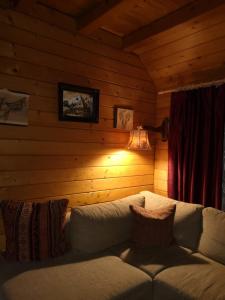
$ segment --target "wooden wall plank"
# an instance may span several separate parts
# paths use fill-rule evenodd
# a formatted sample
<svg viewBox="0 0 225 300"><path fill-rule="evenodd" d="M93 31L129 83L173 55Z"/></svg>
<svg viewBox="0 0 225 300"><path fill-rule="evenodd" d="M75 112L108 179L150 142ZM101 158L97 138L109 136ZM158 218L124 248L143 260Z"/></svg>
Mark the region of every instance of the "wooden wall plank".
<svg viewBox="0 0 225 300"><path fill-rule="evenodd" d="M123 62L142 69L140 63L140 59L135 55L130 53L126 53L111 47L105 45L85 36L72 32L70 32L59 27L56 27L48 21L52 21L50 17L47 21L47 22L40 19L35 18L35 23L34 21L34 17L15 11L5 11L0 9L0 21L6 24L10 24L14 26L16 31L19 27L19 29L23 29L28 32L34 35L37 34L40 36L49 38L51 40L55 40L67 45L71 45L75 47L79 47L84 50L86 50L94 54L97 54L104 57L113 59L119 62ZM60 24L62 23L60 18L59 20ZM147 73L144 69L143 72Z"/></svg>
<svg viewBox="0 0 225 300"><path fill-rule="evenodd" d="M65 197L70 200L70 207L87 204L112 200L126 196L146 189L153 190L154 178L154 152L139 153L126 150L129 135L129 131L114 129L113 124L113 115L114 107L118 105L135 109L134 125L145 122L151 126L154 122L156 95L155 88L144 67L136 56L112 48L90 39L58 27L31 16L32 12L23 13L16 11L0 11L0 87L30 94L29 119L29 126L25 127L5 125L0 125L0 198L16 200L36 200L43 201ZM58 104L57 83L63 81L67 83L100 89L100 118L99 123L88 123L66 122L58 121ZM0 245L4 242L2 226L0 224Z"/></svg>
<svg viewBox="0 0 225 300"><path fill-rule="evenodd" d="M161 33L151 38L150 38L148 42L144 42L135 52L139 55L146 54L150 51L155 49L163 47L178 40L195 34L196 33L206 30L215 26L216 25L224 22L225 5L213 10L201 16L196 18L192 18L190 21L175 27L167 31Z"/></svg>
<svg viewBox="0 0 225 300"><path fill-rule="evenodd" d="M151 165L153 168L153 154L144 154L140 155L136 154L131 154L127 151L122 150L118 151L111 155L74 155L48 156L44 155L40 156L36 155L28 155L24 156L16 155L10 156L8 155L0 156L0 171L24 171L43 170L50 169L48 170L66 169L82 167L96 167L101 166L106 167L115 166L113 167L122 166L126 166L133 165L142 168L143 165Z"/></svg>
<svg viewBox="0 0 225 300"><path fill-rule="evenodd" d="M38 199L49 197L62 197L66 195L71 195L71 194L88 192L105 190L109 190L117 188L121 188L136 187L142 185L147 185L153 182L153 175L146 175L142 176L137 176L125 177L115 178L103 179L85 180L81 180L68 182L60 181L62 182L30 185L22 186L18 186L2 187L0 191L0 195L1 199L27 200Z"/></svg>
<svg viewBox="0 0 225 300"><path fill-rule="evenodd" d="M168 31L170 29L186 22L194 18L202 15L214 9L223 5L225 1L221 0L215 0L212 2L207 2L204 0L195 0L188 3L180 8L161 18L156 20L153 22L131 33L124 38L124 48L128 48L137 47L138 49L138 44L151 37L155 35L159 34L164 31Z"/></svg>
<svg viewBox="0 0 225 300"><path fill-rule="evenodd" d="M151 90L151 86L147 85L146 80L146 72L142 69L138 67L96 54L86 50L82 49L77 46L73 46L44 37L40 35L35 35L27 31L16 28L16 29L12 26L2 23L1 22L2 30L0 34L2 39L15 43L21 46L37 50L37 49L43 52L52 54L69 59L72 62L78 62L83 63L86 67L91 66L95 66L103 72L107 70L110 71L119 73L118 76L123 74L127 76L127 78L136 78L137 81L136 84L139 82L146 83L144 87L148 90Z"/></svg>
<svg viewBox="0 0 225 300"><path fill-rule="evenodd" d="M167 196L167 187L168 165L168 142L163 142L158 139L156 140L155 153L154 178L154 190L155 192L164 196ZM166 94L158 95L157 99L156 110L156 126L158 126L162 121L165 117L169 117L170 104L170 100L171 94L167 93L169 94Z"/></svg>
<svg viewBox="0 0 225 300"><path fill-rule="evenodd" d="M146 53L146 54L142 56L145 62L151 64L151 68L157 68L156 63L160 58L160 68L167 64L170 56L170 62L176 54L178 49L182 52L182 56L176 56L177 62L178 63L186 60L195 58L202 55L207 55L211 53L216 50L217 51L223 50L225 33L223 29L224 29L225 23L223 22L203 31L198 32L190 36L184 37L175 41L174 42L164 46L163 49L155 49Z"/></svg>
<svg viewBox="0 0 225 300"><path fill-rule="evenodd" d="M43 183L48 183L65 181L86 180L106 178L128 177L132 176L153 175L153 165L148 165L136 166L116 166L116 169L114 166L104 167L103 166L97 167L84 167L69 169L40 170L32 171L13 171L1 172L0 177L0 184L2 187L26 185L31 185Z"/></svg>
<svg viewBox="0 0 225 300"><path fill-rule="evenodd" d="M225 25L224 21L225 3L218 8L211 10L202 16L193 18L189 21L175 27L163 33L159 33L144 44L135 52L140 55L142 61L147 68L156 85L158 92L172 90L191 85L201 84L217 80L223 80L225 76L224 66L225 54Z"/></svg>

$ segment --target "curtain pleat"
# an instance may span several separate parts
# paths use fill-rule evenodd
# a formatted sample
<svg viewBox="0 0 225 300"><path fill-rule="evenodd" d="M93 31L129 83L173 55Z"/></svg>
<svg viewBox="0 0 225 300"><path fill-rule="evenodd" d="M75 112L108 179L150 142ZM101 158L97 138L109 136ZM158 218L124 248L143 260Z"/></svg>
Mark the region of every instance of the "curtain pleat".
<svg viewBox="0 0 225 300"><path fill-rule="evenodd" d="M224 135L223 150L223 170L222 185L222 210L224 210L225 212L225 126L224 129Z"/></svg>
<svg viewBox="0 0 225 300"><path fill-rule="evenodd" d="M184 91L172 94L171 102L170 121L170 131L168 143L168 195L172 198L192 203L197 203L222 209L222 184L223 162L223 143L224 131L225 109L225 85L218 87L203 88L190 91Z"/></svg>

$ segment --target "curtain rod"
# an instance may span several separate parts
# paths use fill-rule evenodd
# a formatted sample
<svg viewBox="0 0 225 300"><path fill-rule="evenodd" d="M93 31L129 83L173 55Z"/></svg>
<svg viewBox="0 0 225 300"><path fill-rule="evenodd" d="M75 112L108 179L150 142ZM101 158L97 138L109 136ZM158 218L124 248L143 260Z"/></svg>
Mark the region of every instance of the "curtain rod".
<svg viewBox="0 0 225 300"><path fill-rule="evenodd" d="M221 85L225 83L225 77L224 79L218 80L213 81L209 82L202 83L189 85L176 88L168 90L160 91L157 93L160 95L168 93L183 91L197 89L197 88L213 86L213 85L217 86Z"/></svg>

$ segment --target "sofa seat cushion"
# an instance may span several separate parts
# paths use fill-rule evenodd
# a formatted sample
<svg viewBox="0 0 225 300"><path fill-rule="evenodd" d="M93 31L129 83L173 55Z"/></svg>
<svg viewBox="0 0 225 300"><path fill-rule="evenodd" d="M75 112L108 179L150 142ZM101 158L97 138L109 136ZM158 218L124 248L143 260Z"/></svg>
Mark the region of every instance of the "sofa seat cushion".
<svg viewBox="0 0 225 300"><path fill-rule="evenodd" d="M40 261L23 262L23 263L15 261L16 262L11 262L7 261L4 257L0 255L0 286L1 286L8 280L20 274L28 271L35 270L57 266L65 265L78 262L94 259L99 257L112 255L112 251L102 251L97 254L84 254L74 253L73 251L69 251L64 254L64 255L57 257Z"/></svg>
<svg viewBox="0 0 225 300"><path fill-rule="evenodd" d="M152 300L152 283L150 278L143 272L127 264L124 264L118 257L110 256L103 257L85 261L65 265L25 272L6 282L2 287L3 299L12 300L23 300L27 299L38 300L85 300L89 299L94 300L104 300L121 299L134 300L138 299L143 300Z"/></svg>
<svg viewBox="0 0 225 300"><path fill-rule="evenodd" d="M199 252L200 252L204 255L213 259L225 265L225 212L212 208L208 207L203 210L203 232L201 236L199 248Z"/></svg>
<svg viewBox="0 0 225 300"><path fill-rule="evenodd" d="M184 260L186 256L190 255L193 252L189 249L175 245L171 245L170 247L160 248L156 247L139 249L132 247L131 243L125 243L111 249L114 254L120 257L123 261L136 267L140 269L146 273L153 278L161 271L165 269L175 265L179 265Z"/></svg>
<svg viewBox="0 0 225 300"><path fill-rule="evenodd" d="M152 210L161 208L171 204L172 203L176 204L176 209L174 221L174 236L178 244L184 247L190 248L195 251L197 250L202 230L202 214L203 206L198 204L192 204L174 200L148 191L144 191L139 194L145 196L145 208L148 209L152 209Z"/></svg>
<svg viewBox="0 0 225 300"><path fill-rule="evenodd" d="M154 284L154 299L179 300L189 300L193 299L204 300L225 300L225 266L214 261L198 253L192 255L186 256L182 264L178 265L174 265L173 267L166 269L161 272L155 277Z"/></svg>

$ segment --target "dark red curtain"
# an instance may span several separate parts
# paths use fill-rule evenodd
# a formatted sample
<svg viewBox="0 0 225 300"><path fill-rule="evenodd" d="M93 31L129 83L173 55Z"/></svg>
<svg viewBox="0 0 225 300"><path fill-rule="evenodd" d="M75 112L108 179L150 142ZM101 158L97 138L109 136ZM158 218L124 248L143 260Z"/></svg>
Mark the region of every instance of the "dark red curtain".
<svg viewBox="0 0 225 300"><path fill-rule="evenodd" d="M217 87L212 87L174 93L173 92L171 100L170 123L170 131L168 143L168 193L169 197L191 203L197 203L221 209L222 203L222 179L223 157L223 139L225 115L225 85Z"/></svg>

